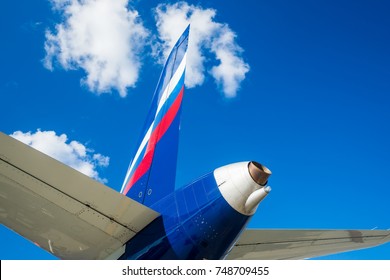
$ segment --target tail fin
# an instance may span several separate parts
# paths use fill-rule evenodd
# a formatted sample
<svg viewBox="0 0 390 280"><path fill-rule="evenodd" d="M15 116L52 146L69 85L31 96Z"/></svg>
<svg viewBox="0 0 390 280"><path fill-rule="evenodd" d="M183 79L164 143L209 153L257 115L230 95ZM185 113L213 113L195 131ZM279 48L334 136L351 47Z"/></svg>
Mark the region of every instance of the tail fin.
<svg viewBox="0 0 390 280"><path fill-rule="evenodd" d="M189 25L173 48L168 58L161 75L153 98L152 104L144 127L143 138L141 139L139 147L129 167L123 184L121 192L131 198L147 206L153 205L157 201L173 191L175 187L175 182L177 158L180 117L181 113L181 106L184 90L184 81L189 30Z"/></svg>

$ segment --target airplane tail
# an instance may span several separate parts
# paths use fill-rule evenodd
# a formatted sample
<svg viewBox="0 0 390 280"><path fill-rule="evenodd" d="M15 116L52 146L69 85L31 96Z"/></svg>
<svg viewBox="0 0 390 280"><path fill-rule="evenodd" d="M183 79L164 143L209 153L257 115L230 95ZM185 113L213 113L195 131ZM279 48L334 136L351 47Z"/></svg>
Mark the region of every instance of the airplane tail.
<svg viewBox="0 0 390 280"><path fill-rule="evenodd" d="M181 106L184 90L184 82L189 30L188 26L173 48L166 62L155 91L151 107L145 123L143 134L137 151L128 169L122 188L121 193L149 207L168 194L174 191L175 185L179 130L181 110Z"/></svg>

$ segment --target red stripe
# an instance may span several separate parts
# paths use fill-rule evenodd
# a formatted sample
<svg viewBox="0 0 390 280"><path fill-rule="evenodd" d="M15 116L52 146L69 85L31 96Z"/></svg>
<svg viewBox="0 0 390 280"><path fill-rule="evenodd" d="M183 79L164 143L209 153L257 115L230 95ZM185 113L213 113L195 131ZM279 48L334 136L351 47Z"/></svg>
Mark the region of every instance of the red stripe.
<svg viewBox="0 0 390 280"><path fill-rule="evenodd" d="M145 155L138 167L133 174L128 183L123 193L125 196L130 189L149 169L151 165L155 150L156 145L168 129L176 116L181 104L184 90L184 85L179 94L174 102L153 132L149 140L147 148L145 152Z"/></svg>

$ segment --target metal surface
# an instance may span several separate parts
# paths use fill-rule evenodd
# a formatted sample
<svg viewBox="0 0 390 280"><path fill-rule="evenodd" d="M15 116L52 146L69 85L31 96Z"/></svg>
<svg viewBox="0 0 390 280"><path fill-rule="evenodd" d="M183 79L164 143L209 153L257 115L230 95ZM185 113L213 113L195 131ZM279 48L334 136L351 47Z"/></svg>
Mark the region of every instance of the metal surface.
<svg viewBox="0 0 390 280"><path fill-rule="evenodd" d="M263 259L302 259L365 248L382 244L390 241L390 231L382 230L289 230L285 229L277 230L260 230L253 229L244 231L232 250L227 259L252 259L256 260Z"/></svg>
<svg viewBox="0 0 390 280"><path fill-rule="evenodd" d="M0 222L51 253L63 259L103 259L114 253L136 234L160 214L93 180L77 171L12 138L0 132Z"/></svg>
<svg viewBox="0 0 390 280"><path fill-rule="evenodd" d="M233 209L225 200L222 196L212 172L187 185L177 190L172 194L158 202L155 206L157 211L161 212L161 216L155 220L142 231L129 241L126 248L126 254L121 258L126 259L216 259L223 258L236 239L236 238L251 217L243 215Z"/></svg>

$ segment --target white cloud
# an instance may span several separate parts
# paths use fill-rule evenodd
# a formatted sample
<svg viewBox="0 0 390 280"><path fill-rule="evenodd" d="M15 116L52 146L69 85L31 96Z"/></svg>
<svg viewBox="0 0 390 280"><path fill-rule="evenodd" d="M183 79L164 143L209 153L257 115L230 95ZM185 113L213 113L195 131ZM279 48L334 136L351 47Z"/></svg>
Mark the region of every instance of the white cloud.
<svg viewBox="0 0 390 280"><path fill-rule="evenodd" d="M175 43L188 24L191 24L189 47L187 59L186 82L187 87L194 87L203 84L205 77L205 73L208 72L213 76L218 86L220 86L226 97L235 97L240 85L249 69L249 65L242 58L242 48L235 43L236 34L231 30L227 24L217 22L213 19L216 15L216 10L212 9L204 9L199 6L190 5L185 2L179 2L175 4L159 4L155 10L155 15L159 36L162 42L163 55L155 53L155 55L159 55L160 61L164 60ZM210 54L214 55L217 61L215 65L210 69L206 69L206 57Z"/></svg>
<svg viewBox="0 0 390 280"><path fill-rule="evenodd" d="M83 69L86 73L86 77L82 81L90 90L99 93L109 92L113 89L117 90L122 97L126 97L126 88L135 86L138 79L141 63L139 55L145 45L148 32L144 27L136 11L128 8L128 0L51 0L52 6L64 17L64 22L55 25L55 31L47 30L46 35L45 47L46 55L44 61L45 67L52 70L57 63L66 70Z"/></svg>
<svg viewBox="0 0 390 280"><path fill-rule="evenodd" d="M99 176L97 169L103 167L107 167L109 164L109 157L96 153L94 155L94 151L89 149L79 142L75 141L68 143L68 138L66 134L57 135L55 131L42 131L38 130L34 133L29 132L25 133L17 131L10 135L16 139L50 156L79 171L88 176L106 184L107 180Z"/></svg>
<svg viewBox="0 0 390 280"><path fill-rule="evenodd" d="M81 80L92 92L101 93L117 90L122 97L126 96L127 88L135 86L138 79L141 66L141 56L146 46L152 47L154 55L160 63L164 63L172 47L188 24L191 23L190 40L187 59L186 82L187 87L195 87L203 84L207 74L211 75L226 97L234 97L239 89L240 85L249 69L249 65L243 60L242 54L243 50L236 42L236 35L226 23L220 23L215 20L216 10L211 8L207 9L184 2L179 2L175 4L159 4L155 9L155 17L160 44L155 44L153 40L147 40L150 33L143 25L137 11L129 7L129 0L50 0L54 10L61 14L63 21L55 25L54 30L46 30L45 53L44 66L52 71L57 65L67 70L83 69L87 75Z"/></svg>

